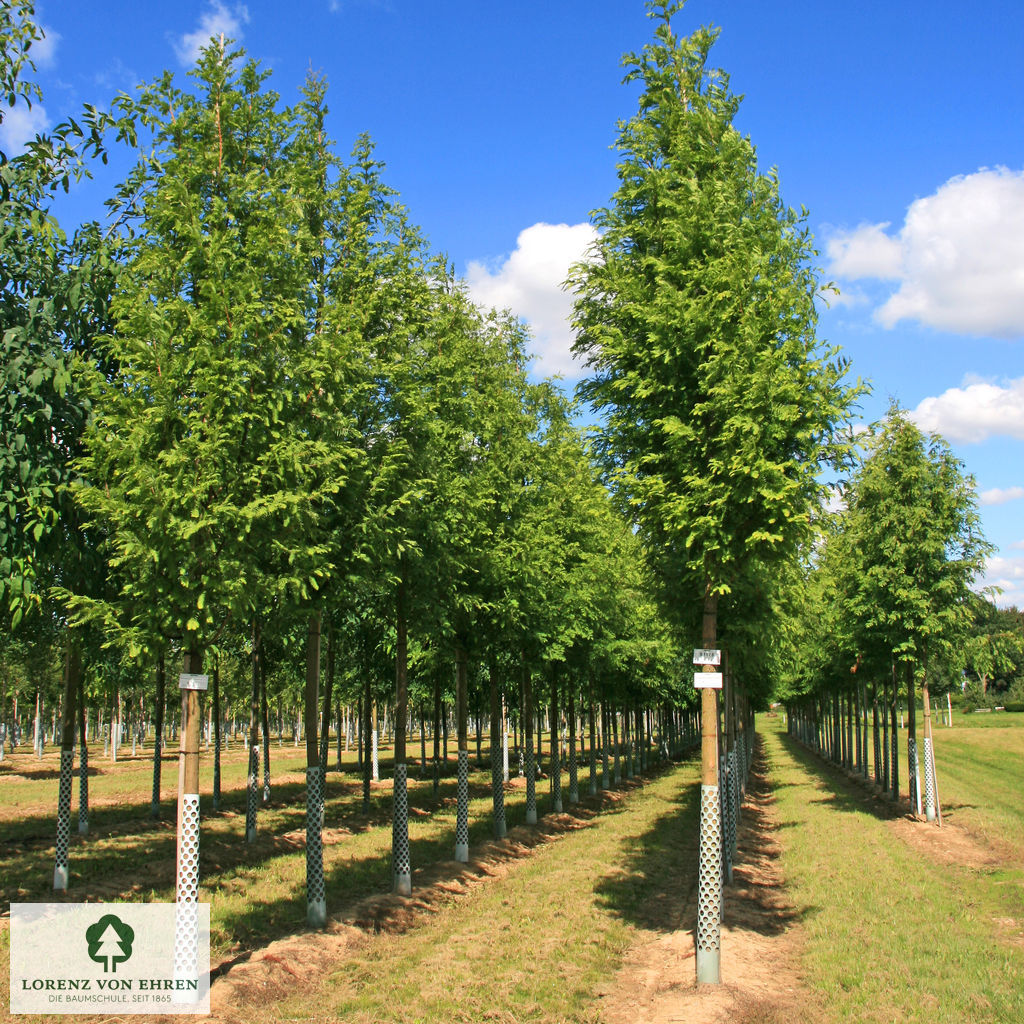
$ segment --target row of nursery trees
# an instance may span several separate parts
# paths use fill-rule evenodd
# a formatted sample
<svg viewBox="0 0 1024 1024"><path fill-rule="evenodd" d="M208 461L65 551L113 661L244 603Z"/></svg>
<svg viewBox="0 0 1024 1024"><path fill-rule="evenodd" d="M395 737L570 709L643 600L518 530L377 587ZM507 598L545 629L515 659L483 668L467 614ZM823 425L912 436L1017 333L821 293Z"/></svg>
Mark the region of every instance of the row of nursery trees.
<svg viewBox="0 0 1024 1024"><path fill-rule="evenodd" d="M931 701L936 679L938 692L959 691L968 666L981 674L1007 668L1021 645L1018 633L990 629L989 621L1004 618L972 589L992 548L981 535L975 486L941 436L925 434L894 404L885 418L861 439L862 453L852 476L838 489L839 504L802 576L794 581L790 634L792 651L782 691L789 707L789 732L837 762L868 777L872 744L875 782L897 799L900 791L897 745L901 705L906 707L908 771L907 789L912 807L922 808L918 751L917 706L920 691L923 715L924 809L929 822L941 817L934 758Z"/></svg>
<svg viewBox="0 0 1024 1024"><path fill-rule="evenodd" d="M848 421L863 386L848 382L846 361L816 338L817 254L804 219L782 202L777 175L759 171L753 145L732 126L740 102L709 60L717 31L674 32L680 0L649 0L653 39L622 62L640 97L635 115L619 124L618 189L593 218L600 235L588 260L573 269L575 350L589 369L578 394L602 420L589 444L573 425L574 411L552 384L528 381L523 327L513 316L477 310L445 261L434 256L389 188L367 138L342 162L325 134L326 86L310 77L296 106L283 107L262 71L220 40L209 45L183 89L169 76L59 129L4 165L5 508L0 510L3 597L16 628L64 644L63 742L69 772L83 655L97 684L119 672L151 673L180 656L185 679L217 675L218 658L243 658L249 667L253 802L266 666L303 676L308 770L310 921L325 919L318 843L323 789L319 718L341 691L347 702L387 698L394 708L394 872L397 891L409 891L406 735L411 701L446 699L453 707L460 763L456 854L465 858L468 691L475 677L497 723L504 697L521 704L528 758L536 704L573 726L597 705L617 709L644 751L652 731L643 707L663 706L662 729L681 731L678 707L698 709L702 752L697 977L719 981L723 832L748 758L750 713L783 685L795 702L836 678L826 643L869 670L909 649L838 632L847 611L883 609L867 589L903 585L874 575L891 528L880 501L906 505L884 472L847 499L846 528L830 528L823 472L848 473L858 450ZM83 160L113 144L137 147L138 163L111 199L108 225L87 224L66 239L46 210L49 191L88 169ZM31 6L24 0L4 8L4 90L30 99ZM199 693L184 689L180 820L198 822ZM719 651L726 692L692 685L692 647ZM918 586L958 599L944 577L926 576ZM197 879L178 877L181 898L194 900ZM495 826L500 835L500 777L495 766Z"/></svg>
<svg viewBox="0 0 1024 1024"><path fill-rule="evenodd" d="M325 132L326 86L311 76L295 106L283 106L261 70L222 40L210 42L182 90L169 74L101 114L93 109L4 164L10 249L5 251L6 432L9 475L5 475L3 594L18 643L63 649L61 794L55 886L66 886L70 772L87 674L94 689L155 680L154 726L160 738L170 664L181 663L183 690L181 817L198 822L199 686L211 684L218 702L218 658L244 656L251 667L248 839L254 838L259 751L268 662L301 667L310 796L310 850L317 849L324 787L319 739L340 690L369 709L389 688L393 713L395 888L409 890L406 783L409 700L453 698L459 758L461 836L466 832L469 684L482 673L493 723L506 691L523 695L527 759L537 699L572 723L582 694L630 714L668 699L680 705L678 642L657 609L636 536L611 503L566 399L552 382L529 382L523 325L510 315L478 310L443 259L435 257L386 183L368 138L359 139L350 161L339 161ZM109 224L85 224L68 240L45 208L48 192L86 169L82 156L114 144L136 147L137 164L109 201ZM28 3L3 13L6 91L27 101L33 27ZM324 920L322 885L310 894L311 921ZM195 878L178 880L181 892L194 893Z"/></svg>

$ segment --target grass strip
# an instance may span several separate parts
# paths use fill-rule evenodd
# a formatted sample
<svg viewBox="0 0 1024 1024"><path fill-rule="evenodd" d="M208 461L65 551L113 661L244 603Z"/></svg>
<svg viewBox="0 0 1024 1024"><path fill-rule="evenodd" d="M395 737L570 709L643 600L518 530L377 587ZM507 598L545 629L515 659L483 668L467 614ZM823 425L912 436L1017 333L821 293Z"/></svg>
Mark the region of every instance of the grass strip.
<svg viewBox="0 0 1024 1024"><path fill-rule="evenodd" d="M804 967L808 983L820 996L828 1021L948 1024L1024 1021L1024 948L1000 930L999 920L1024 914L1021 898L1021 873L1012 867L1000 870L945 866L915 853L873 809L861 788L789 739L778 720L762 719L762 733L776 794L789 896L800 910L808 936Z"/></svg>
<svg viewBox="0 0 1024 1024"><path fill-rule="evenodd" d="M589 824L535 850L534 854L505 874L453 900L419 926L400 935L384 934L367 938L321 985L266 1008L246 1008L246 1020L344 1020L348 1024L388 1021L396 1024L498 1021L533 1022L598 1021L596 997L640 929L652 926L651 908L669 892L686 886L694 871L697 820L696 767L692 762L668 770L590 820Z"/></svg>

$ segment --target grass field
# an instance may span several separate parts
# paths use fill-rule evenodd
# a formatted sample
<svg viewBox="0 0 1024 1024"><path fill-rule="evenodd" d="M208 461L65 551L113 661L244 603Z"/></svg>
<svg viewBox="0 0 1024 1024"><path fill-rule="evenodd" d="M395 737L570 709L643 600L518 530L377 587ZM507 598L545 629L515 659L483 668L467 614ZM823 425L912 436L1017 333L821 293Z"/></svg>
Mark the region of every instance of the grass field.
<svg viewBox="0 0 1024 1024"><path fill-rule="evenodd" d="M789 740L777 717L760 716L759 726L770 771L780 864L800 943L806 1022L1024 1022L1024 730L1008 715L1002 727L961 722L936 731L938 771L948 830L912 823L860 784ZM688 760L614 795L588 802L557 840L541 844L467 893L441 900L396 932L368 933L312 985L297 986L286 998L245 1007L245 1020L446 1021L600 1021L600 1001L625 953L646 929L664 929L666 907L690 898L695 868L698 767ZM274 777L271 806L260 811L260 840L243 843L245 752L234 746L224 760L222 811L210 813L208 760L204 760L202 898L210 900L215 962L305 930L303 751L287 746L272 748ZM164 763L163 821L148 819L151 778L148 752L114 765L93 756L91 835L72 838L70 899L171 900L174 881L174 757ZM51 899L57 754L49 751L42 761L25 752L0 764L0 883L4 902ZM390 783L375 784L370 814L362 813L359 779L348 771L329 773L325 825L327 900L331 913L390 887ZM413 870L449 860L454 844L454 780L444 779L439 795L413 769L410 784ZM471 789L471 847L491 837L489 773L474 771ZM505 796L510 828L524 820L525 789L514 783ZM7 986L8 933L0 930L0 995ZM736 1023L783 1021L768 1009ZM548 808L547 783L538 784L542 815ZM963 842L946 851L943 835Z"/></svg>
<svg viewBox="0 0 1024 1024"><path fill-rule="evenodd" d="M808 983L822 1001L826 1021L1014 1022L1024 1020L1024 941L1024 836L1011 823L1024 809L1024 765L1019 756L1024 729L947 729L936 741L938 771L944 786L948 825L959 824L998 840L999 850L979 858L932 856L898 838L887 802L867 795L864 787L794 743L776 727L763 730L776 790L778 814L785 837L784 863L790 897L803 911L808 938L805 967ZM914 826L941 841L938 828L921 824ZM980 794L997 793L1000 802L989 804Z"/></svg>

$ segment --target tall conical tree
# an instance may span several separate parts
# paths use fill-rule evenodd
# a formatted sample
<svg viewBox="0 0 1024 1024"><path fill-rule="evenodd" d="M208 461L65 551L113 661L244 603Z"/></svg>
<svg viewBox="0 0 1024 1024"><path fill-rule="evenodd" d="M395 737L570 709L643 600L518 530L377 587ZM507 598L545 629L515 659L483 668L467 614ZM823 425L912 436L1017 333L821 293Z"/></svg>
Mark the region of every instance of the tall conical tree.
<svg viewBox="0 0 1024 1024"><path fill-rule="evenodd" d="M817 502L820 465L840 452L839 434L854 395L842 384L845 368L832 351L822 351L815 336L816 254L801 217L782 204L777 177L758 172L754 148L732 125L740 101L729 91L728 76L707 64L717 32L703 27L688 37L677 37L670 22L684 8L680 0L651 0L646 7L656 26L653 40L639 53L625 56L626 81L641 86L638 112L619 128L619 186L609 206L593 214L600 233L593 260L575 268L577 343L593 374L580 385L580 395L607 414L601 444L661 566L668 568L680 602L694 602L703 612L702 647L716 647L718 601L754 564L789 557L809 532L809 507ZM720 978L718 796L715 692L703 691L702 858L697 980L715 982Z"/></svg>

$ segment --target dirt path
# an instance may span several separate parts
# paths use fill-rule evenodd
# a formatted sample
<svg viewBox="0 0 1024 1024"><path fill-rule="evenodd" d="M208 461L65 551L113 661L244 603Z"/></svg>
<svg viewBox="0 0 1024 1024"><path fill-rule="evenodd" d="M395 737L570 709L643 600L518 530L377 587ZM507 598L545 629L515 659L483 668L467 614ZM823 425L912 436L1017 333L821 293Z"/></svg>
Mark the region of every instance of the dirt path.
<svg viewBox="0 0 1024 1024"><path fill-rule="evenodd" d="M628 952L624 964L601 998L600 1019L610 1024L772 1024L813 1018L811 999L797 968L803 939L794 908L786 899L784 878L778 862L781 851L776 835L779 826L773 811L774 798L761 743L757 739L750 782L744 802L732 885L726 887L721 942L721 986L695 985L695 897L692 884L680 900L663 911L675 917L675 928L665 933L647 932Z"/></svg>

